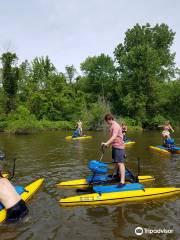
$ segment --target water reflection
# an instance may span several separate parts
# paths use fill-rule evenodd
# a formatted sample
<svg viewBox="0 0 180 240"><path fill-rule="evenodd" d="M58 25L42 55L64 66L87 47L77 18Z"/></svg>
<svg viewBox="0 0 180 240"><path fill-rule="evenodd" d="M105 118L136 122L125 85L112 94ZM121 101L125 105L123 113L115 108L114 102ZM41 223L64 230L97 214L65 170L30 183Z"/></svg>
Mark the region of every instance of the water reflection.
<svg viewBox="0 0 180 240"><path fill-rule="evenodd" d="M76 194L74 189L67 190L56 188L56 184L60 181L65 180L81 178L90 174L87 164L90 159L99 159L101 154L100 149L100 144L102 140L107 138L106 133L97 132L92 134L94 138L81 141L66 141L65 136L69 134L65 132L47 132L41 134L26 136L0 135L0 149L6 153L7 159L7 167L11 165L13 156L17 155L17 169L15 183L25 184L39 177L45 177L45 183L43 187L33 198L29 203L30 213L28 221L24 223L8 226L5 224L0 226L1 239L5 240L10 239L67 239L111 239L138 239L133 230L138 226L156 228L174 228L174 233L170 239L178 239L180 216L180 201L179 197L138 203L125 203L115 206L61 208L57 201L62 197ZM155 175L156 181L152 183L148 183L148 186L179 186L180 180L179 172L180 168L180 155L163 155L150 150L147 146L160 144L160 136L159 132L148 132L146 131L141 133L137 132L130 133L129 137L136 140L136 145L127 148L128 157L126 165L136 173L137 171L137 157L141 158L141 175ZM110 151L106 151L103 161L108 161L112 158ZM156 239L166 239L166 237L159 238L157 235ZM147 239L145 235L140 239Z"/></svg>

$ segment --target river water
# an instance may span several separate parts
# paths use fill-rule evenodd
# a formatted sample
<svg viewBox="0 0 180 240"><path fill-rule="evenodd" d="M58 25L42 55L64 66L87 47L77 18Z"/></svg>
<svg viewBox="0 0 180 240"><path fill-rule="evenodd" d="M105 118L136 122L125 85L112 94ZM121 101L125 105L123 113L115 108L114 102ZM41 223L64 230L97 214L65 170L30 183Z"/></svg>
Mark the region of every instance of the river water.
<svg viewBox="0 0 180 240"><path fill-rule="evenodd" d="M25 222L18 223L9 225L5 224L0 225L0 239L5 240L16 239L20 240L31 239L35 240L58 239L73 240L85 239L89 240L96 239L123 239L180 239L180 198L177 196L145 202L121 204L112 206L84 207L83 206L66 208L60 207L58 202L61 197L76 195L75 189L68 190L57 188L56 184L63 180L67 180L81 178L90 174L87 166L88 160L100 158L100 142L107 139L107 133L97 132L89 132L93 137L92 139L68 141L64 138L71 133L58 131L56 132L46 132L34 135L19 136L0 134L0 149L4 151L6 155L6 160L4 163L4 168L9 169L12 163L12 159L15 155L17 158L16 176L13 183L25 185L38 178L44 177L45 181L43 186L28 203L30 213ZM148 148L149 145L157 145L161 143L160 133L155 131L146 131L142 132L135 132L129 133L129 137L135 140L136 144L127 148L128 157L126 163L128 167L137 173L137 157L141 158L141 175L153 175L157 181L146 184L148 186L160 187L161 186L176 186L180 187L180 155L171 155L161 154L153 151ZM152 229L172 229L174 233L164 234L144 234L140 237L136 236L134 231L136 227ZM104 157L104 161L109 161L111 156L110 151L107 151ZM180 143L180 133L173 134L177 144Z"/></svg>

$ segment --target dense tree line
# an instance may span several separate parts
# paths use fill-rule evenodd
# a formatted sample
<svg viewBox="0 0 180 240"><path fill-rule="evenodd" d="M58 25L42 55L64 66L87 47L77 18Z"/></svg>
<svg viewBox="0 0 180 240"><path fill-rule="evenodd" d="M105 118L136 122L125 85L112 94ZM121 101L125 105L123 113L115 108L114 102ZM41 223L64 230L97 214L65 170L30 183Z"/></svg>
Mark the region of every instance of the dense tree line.
<svg viewBox="0 0 180 240"><path fill-rule="evenodd" d="M51 122L69 121L72 122L81 119L86 123L89 128L99 128L103 121L102 117L105 112L110 111L118 117L122 118L128 123L132 125L140 125L144 127L155 127L166 119L176 122L180 121L180 71L175 66L175 54L171 52L171 48L175 34L167 25L163 24L152 27L148 24L141 26L137 23L132 29L128 29L125 35L124 42L117 45L115 49L113 58L102 53L98 56L87 57L80 65L81 75L77 75L77 72L73 65L65 66L65 73L58 72L48 56L44 57L37 57L31 62L25 61L18 65L18 58L15 53L7 52L2 54L1 59L2 66L0 72L0 129L6 128L12 121L25 119L24 121L33 122L42 121L47 124Z"/></svg>

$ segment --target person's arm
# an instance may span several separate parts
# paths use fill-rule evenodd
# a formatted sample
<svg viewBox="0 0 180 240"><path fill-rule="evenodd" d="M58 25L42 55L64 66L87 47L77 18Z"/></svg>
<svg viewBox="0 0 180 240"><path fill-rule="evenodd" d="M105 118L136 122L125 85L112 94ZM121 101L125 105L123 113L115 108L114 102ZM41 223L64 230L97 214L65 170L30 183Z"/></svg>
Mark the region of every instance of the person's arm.
<svg viewBox="0 0 180 240"><path fill-rule="evenodd" d="M174 130L170 124L169 126L170 129L173 133L174 131Z"/></svg>

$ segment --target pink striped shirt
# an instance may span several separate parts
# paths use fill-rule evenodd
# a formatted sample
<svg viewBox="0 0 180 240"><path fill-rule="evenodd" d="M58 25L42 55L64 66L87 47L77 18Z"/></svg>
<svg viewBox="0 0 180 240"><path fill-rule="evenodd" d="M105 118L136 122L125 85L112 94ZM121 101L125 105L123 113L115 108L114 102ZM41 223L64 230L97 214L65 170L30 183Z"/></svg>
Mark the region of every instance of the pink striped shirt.
<svg viewBox="0 0 180 240"><path fill-rule="evenodd" d="M114 136L115 135L117 136L113 142L112 143L112 147L116 148L123 149L125 148L123 138L122 127L116 122L114 120L110 128L110 137Z"/></svg>

